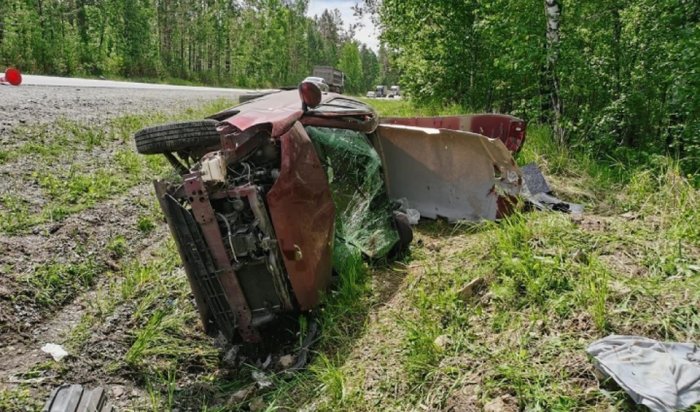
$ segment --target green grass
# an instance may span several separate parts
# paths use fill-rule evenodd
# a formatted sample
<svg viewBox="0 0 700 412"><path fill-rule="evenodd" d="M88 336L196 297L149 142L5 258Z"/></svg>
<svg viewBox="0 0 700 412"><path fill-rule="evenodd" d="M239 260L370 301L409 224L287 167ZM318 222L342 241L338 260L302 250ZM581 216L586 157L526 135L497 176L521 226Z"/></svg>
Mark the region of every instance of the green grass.
<svg viewBox="0 0 700 412"><path fill-rule="evenodd" d="M59 120L54 124L20 128L14 132L26 137L20 140L28 142L3 153L1 161L8 163L27 157L38 165L51 165L47 167L39 167L25 176L17 183L26 185L33 181L39 185L41 193L27 192L44 199L45 203L37 210L31 206L25 195L3 195L0 199L0 231L10 234L21 232L43 223L60 221L71 215L91 207L100 202L124 193L133 187L171 173L171 167L162 156L141 156L136 153L131 141L133 133L144 127L163 122L202 118L232 105L232 101L220 99L195 108L189 108L180 113L167 116L161 113L153 113L121 116L110 121L104 126L95 126L67 120ZM74 161L76 153L84 153L82 160ZM128 147L118 147L127 142Z"/></svg>
<svg viewBox="0 0 700 412"><path fill-rule="evenodd" d="M72 346L77 352L91 344L90 337L114 314L128 309L127 337L117 341L121 356L115 363L102 366L105 374L127 376L148 395L144 407L156 411L176 407L216 411L248 409L251 399L261 398L268 410L367 411L390 410L443 410L452 404L479 410L501 395L513 397L519 408L533 411L604 410L638 411L620 388L596 379L584 349L591 342L612 333L640 335L662 340L693 341L700 335L700 223L697 211L700 194L679 172L673 160L659 159L653 164L635 164L623 159L598 160L553 145L547 128L532 125L518 163L537 162L561 197L584 203L587 211L582 220L558 213L518 212L499 222L453 225L440 221L419 224L410 257L387 267L369 267L356 256L347 260L336 287L324 297L324 306L317 313L323 329L309 368L290 377L273 375L274 386L243 401L232 400L230 395L252 383L249 366L236 371L224 370L218 362L218 351L202 331L172 242L156 251L158 258L148 262L126 262L117 278L110 281L73 333ZM414 115L409 101L373 102L384 115ZM485 289L469 299L460 295L460 290L474 278L484 278ZM107 248L117 254L123 246L116 238Z"/></svg>
<svg viewBox="0 0 700 412"><path fill-rule="evenodd" d="M370 99L360 97L359 99L375 108L380 116L412 117L423 116L450 115L469 113L469 111L459 105L453 104L445 106L416 106L413 101L406 99L392 100L394 99Z"/></svg>
<svg viewBox="0 0 700 412"><path fill-rule="evenodd" d="M75 291L85 289L92 285L94 281L104 269L104 267L91 259L79 263L71 264L55 263L45 264L38 267L31 273L27 273L22 279L31 294L30 298L42 306L49 307L55 307L63 304L74 297Z"/></svg>
<svg viewBox="0 0 700 412"><path fill-rule="evenodd" d="M15 389L0 389L0 411L15 412L28 412L40 410L43 405L43 400L32 397L30 390L27 388L20 387Z"/></svg>

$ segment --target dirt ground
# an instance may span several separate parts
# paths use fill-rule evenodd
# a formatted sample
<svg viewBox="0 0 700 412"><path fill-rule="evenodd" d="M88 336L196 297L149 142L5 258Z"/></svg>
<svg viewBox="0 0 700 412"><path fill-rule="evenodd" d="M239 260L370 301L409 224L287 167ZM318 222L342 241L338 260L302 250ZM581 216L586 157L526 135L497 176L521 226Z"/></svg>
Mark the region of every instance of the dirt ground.
<svg viewBox="0 0 700 412"><path fill-rule="evenodd" d="M31 380L31 370L49 359L40 349L46 342L61 343L80 320L89 303L99 297L101 286L110 273L119 271L119 259L129 255L143 255L166 238L164 225L142 223L142 218L152 212L154 202L150 179L145 179L124 192L94 204L57 222L41 223L16 233L0 232L0 354L0 391ZM20 87L0 87L0 146L6 153L25 146L32 139L40 139L31 130L47 130L53 122L67 121L82 125L105 125L112 119L122 116L158 112L167 116L220 99L234 102L238 97L234 92L55 87L24 86ZM94 166L103 166L111 155L119 151L132 151L133 142L129 141L110 141L83 152L61 154L54 165L42 165L33 158L16 157L0 163L0 211L7 206L4 200L14 196L25 199L29 213L36 213L45 201L37 184L37 174L55 171L60 180L65 169L74 167L90 170ZM60 279L56 290L67 295L48 304L37 301L25 279L42 270L54 268L57 276L62 276L76 268L88 268L94 275L89 287L61 290ZM116 244L115 239L125 247L121 250L105 251Z"/></svg>

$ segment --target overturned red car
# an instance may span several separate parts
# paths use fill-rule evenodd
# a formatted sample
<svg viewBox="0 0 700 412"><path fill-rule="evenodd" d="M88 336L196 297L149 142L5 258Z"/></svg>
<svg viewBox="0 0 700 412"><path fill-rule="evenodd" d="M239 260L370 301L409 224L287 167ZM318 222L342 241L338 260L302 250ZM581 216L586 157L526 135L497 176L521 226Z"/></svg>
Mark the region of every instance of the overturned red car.
<svg viewBox="0 0 700 412"><path fill-rule="evenodd" d="M140 154L164 154L179 173L177 180L155 182L157 196L181 256L205 330L212 335L222 334L230 342L259 342L279 317L306 312L317 307L335 269L342 270L343 259L354 253L371 260L390 258L405 252L413 238L406 209L417 210L422 217L455 220L494 219L505 210L506 200L519 193L522 178L510 152L519 150L525 137L525 123L506 115L477 115L445 118L379 119L375 111L363 102L333 93L322 93L313 83L302 83L298 90L274 92L197 121L169 124L142 129L134 137Z"/></svg>

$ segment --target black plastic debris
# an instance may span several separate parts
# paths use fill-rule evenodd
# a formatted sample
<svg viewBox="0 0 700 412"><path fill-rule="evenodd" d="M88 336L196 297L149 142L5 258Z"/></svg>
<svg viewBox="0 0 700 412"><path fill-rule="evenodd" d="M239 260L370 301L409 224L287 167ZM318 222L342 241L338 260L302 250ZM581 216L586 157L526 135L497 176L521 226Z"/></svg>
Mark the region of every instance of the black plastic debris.
<svg viewBox="0 0 700 412"><path fill-rule="evenodd" d="M524 197L531 206L539 210L547 210L575 214L583 213L583 206L579 204L571 203L563 201L555 197L544 176L535 163L531 163L521 167L521 170L524 184L522 193Z"/></svg>
<svg viewBox="0 0 700 412"><path fill-rule="evenodd" d="M108 401L104 388L100 387L92 389L87 389L78 384L64 384L53 390L42 411L45 412L115 412L114 408Z"/></svg>

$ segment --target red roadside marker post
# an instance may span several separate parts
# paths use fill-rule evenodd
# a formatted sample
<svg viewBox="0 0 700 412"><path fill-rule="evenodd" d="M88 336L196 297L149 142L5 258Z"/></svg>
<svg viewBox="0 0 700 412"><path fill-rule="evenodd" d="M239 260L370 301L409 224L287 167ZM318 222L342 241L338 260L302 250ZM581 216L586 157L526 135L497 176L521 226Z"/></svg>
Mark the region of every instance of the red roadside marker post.
<svg viewBox="0 0 700 412"><path fill-rule="evenodd" d="M0 84L9 84L13 86L19 86L22 82L22 77L21 72L17 69L11 67L6 70L4 76L0 77Z"/></svg>

